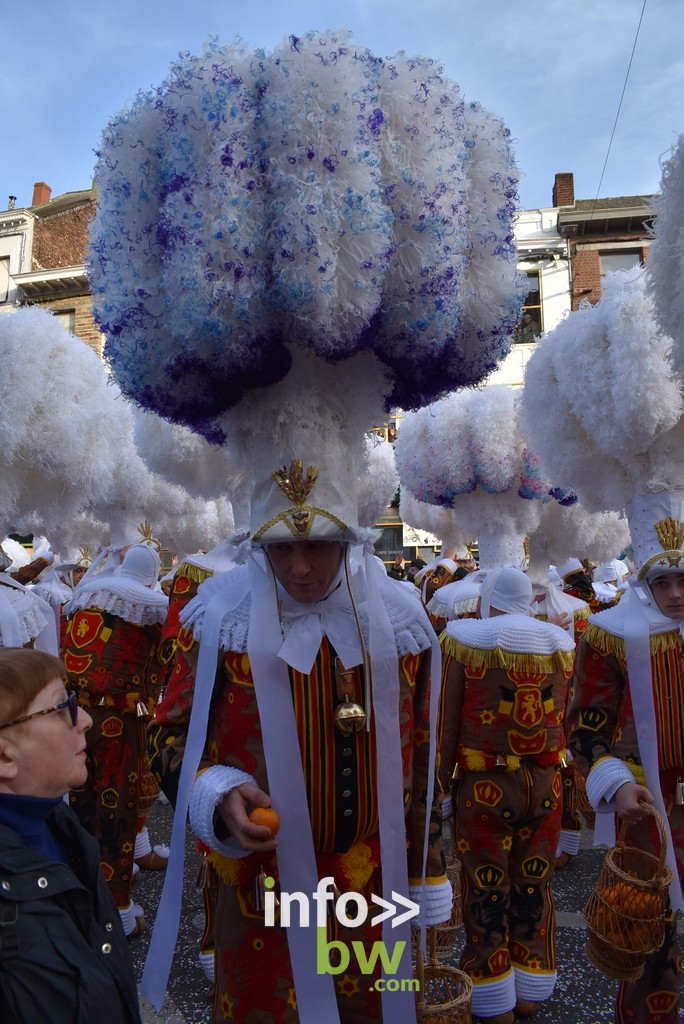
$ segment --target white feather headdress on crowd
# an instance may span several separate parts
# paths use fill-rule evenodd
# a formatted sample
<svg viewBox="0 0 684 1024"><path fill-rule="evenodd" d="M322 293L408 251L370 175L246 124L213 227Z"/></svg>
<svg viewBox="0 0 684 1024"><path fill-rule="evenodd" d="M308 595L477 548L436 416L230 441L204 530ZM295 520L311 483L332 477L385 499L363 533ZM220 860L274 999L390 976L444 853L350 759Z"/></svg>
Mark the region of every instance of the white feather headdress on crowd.
<svg viewBox="0 0 684 1024"><path fill-rule="evenodd" d="M392 445L374 434L368 434L365 440L366 465L357 486L357 493L359 510L358 519L361 528L373 528L386 512L398 490L399 478L395 463L394 453Z"/></svg>
<svg viewBox="0 0 684 1024"><path fill-rule="evenodd" d="M236 530L247 529L249 521L249 507L245 469L237 465L228 448L212 445L189 427L173 424L156 414L134 407L133 416L135 446L145 465L153 472L169 483L180 487L191 496L208 500L230 499ZM218 541L207 538L200 546L212 546ZM224 518L216 509L219 519Z"/></svg>
<svg viewBox="0 0 684 1024"><path fill-rule="evenodd" d="M557 500L572 502L575 497L567 492L554 489L540 469L539 462L527 443L519 423L520 392L504 386L493 386L480 391L471 390L455 393L429 407L407 415L403 420L395 448L402 489L407 489L419 500L452 509L455 520L467 535L477 537L480 554L480 568L490 569L503 564L521 564L524 556L523 541L537 526L542 503Z"/></svg>
<svg viewBox="0 0 684 1024"><path fill-rule="evenodd" d="M358 412L357 433L383 418L383 407L416 407L453 387L480 381L507 350L521 302L512 227L517 179L505 127L476 103L467 103L434 61L400 55L384 62L351 42L346 33L291 37L273 55L210 43L202 56L180 58L166 82L152 94L144 94L106 129L97 170L99 208L92 227L89 265L96 315L107 335L106 353L124 393L149 410L196 430L211 441L237 443L227 411L236 407L243 432L252 415L260 428L260 454L269 442L274 453L305 459L320 407L323 426L352 418L346 405L361 382L376 399ZM289 383L296 398L296 422L271 422L259 415L260 398L275 384ZM328 416L318 369L325 362L336 368ZM325 466L319 466L319 487L324 484Z"/></svg>
<svg viewBox="0 0 684 1024"><path fill-rule="evenodd" d="M684 379L684 134L679 137L668 159L663 162L660 194L654 199L654 213L656 217L654 239L649 251L646 272L647 288L653 300L656 319L662 333L673 340L672 359L677 379Z"/></svg>
<svg viewBox="0 0 684 1024"><path fill-rule="evenodd" d="M628 523L626 517L616 512L588 513L579 502L569 506L563 506L555 502L543 504L538 525L529 540L529 575L536 582L547 582L549 565L560 566L575 552L596 562L604 562L622 553L631 543Z"/></svg>
<svg viewBox="0 0 684 1024"><path fill-rule="evenodd" d="M454 510L420 501L405 487L400 495L400 513L403 522L417 530L426 532L441 541L442 549L455 552L455 558L470 558L469 546L476 538L475 534L468 537L457 523Z"/></svg>
<svg viewBox="0 0 684 1024"><path fill-rule="evenodd" d="M0 317L0 400L3 412L0 422L0 520L7 528L30 521L41 532L55 534L60 523L74 518L93 496L107 493L118 455L110 442L111 432L117 430L110 388L103 366L94 351L82 341L66 331L60 320L39 307L26 307ZM40 366L40 373L30 367Z"/></svg>
<svg viewBox="0 0 684 1024"><path fill-rule="evenodd" d="M569 316L542 340L527 365L523 403L527 431L548 472L563 479L576 492L586 511L627 511L638 568L664 551L654 529L654 523L669 516L680 522L684 517L684 405L681 383L672 362L672 340L661 333L654 316L653 304L646 291L644 272L638 268L605 276L601 301L594 306L588 304Z"/></svg>

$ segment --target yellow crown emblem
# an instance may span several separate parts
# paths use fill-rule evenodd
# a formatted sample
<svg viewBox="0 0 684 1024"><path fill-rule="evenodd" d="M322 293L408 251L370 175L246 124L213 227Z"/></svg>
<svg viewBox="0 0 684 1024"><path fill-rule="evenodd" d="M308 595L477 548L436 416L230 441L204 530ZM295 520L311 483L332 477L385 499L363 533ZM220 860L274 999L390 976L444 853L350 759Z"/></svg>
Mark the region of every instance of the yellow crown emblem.
<svg viewBox="0 0 684 1024"><path fill-rule="evenodd" d="M154 547L158 553L161 549L161 543L158 539L154 537L150 521L146 519L143 523L139 524L138 529L141 535L141 543L146 543Z"/></svg>
<svg viewBox="0 0 684 1024"><path fill-rule="evenodd" d="M684 522L669 517L659 521L654 524L654 528L660 544L664 551L669 551L680 550L684 543Z"/></svg>
<svg viewBox="0 0 684 1024"><path fill-rule="evenodd" d="M280 470L273 471L272 476L282 494L295 505L303 505L313 490L318 474L317 466L309 466L305 479L302 459L296 459L291 462L289 469L285 466Z"/></svg>

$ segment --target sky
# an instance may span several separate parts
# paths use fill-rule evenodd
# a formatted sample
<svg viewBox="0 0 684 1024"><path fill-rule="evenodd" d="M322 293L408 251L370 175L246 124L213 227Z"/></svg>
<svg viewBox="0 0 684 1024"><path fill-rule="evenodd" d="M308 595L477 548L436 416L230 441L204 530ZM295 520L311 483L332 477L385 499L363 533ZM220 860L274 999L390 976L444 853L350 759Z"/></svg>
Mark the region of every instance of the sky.
<svg viewBox="0 0 684 1024"><path fill-rule="evenodd" d="M551 207L555 172L574 172L576 199L649 194L659 190L660 163L684 128L684 0L646 0L640 32L603 181L601 177L645 0L343 0L100 0L33 0L21 16L3 0L0 108L3 144L0 162L0 210L8 208L8 195L17 196L16 207L31 205L34 181L46 181L54 196L90 187L100 136L109 119L133 100L137 92L160 85L178 52L198 53L209 36L229 44L238 36L251 48L272 49L288 35L328 29L350 29L354 41L384 57L400 52L437 58L468 100L476 100L503 119L511 131L520 176L520 199L522 208Z"/></svg>

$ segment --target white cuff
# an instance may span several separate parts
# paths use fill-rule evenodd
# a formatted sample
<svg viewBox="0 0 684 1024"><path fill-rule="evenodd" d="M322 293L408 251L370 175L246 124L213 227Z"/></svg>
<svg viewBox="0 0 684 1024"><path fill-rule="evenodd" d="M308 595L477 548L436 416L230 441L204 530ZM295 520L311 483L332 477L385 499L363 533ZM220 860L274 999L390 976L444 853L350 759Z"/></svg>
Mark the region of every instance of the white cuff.
<svg viewBox="0 0 684 1024"><path fill-rule="evenodd" d="M143 828L136 836L134 851L134 858L139 858L144 856L151 852L151 845L148 828L145 825Z"/></svg>
<svg viewBox="0 0 684 1024"><path fill-rule="evenodd" d="M522 969L514 965L515 990L517 999L529 1000L535 1002L540 1002L549 998L554 990L557 978L556 971L545 973L533 973Z"/></svg>
<svg viewBox="0 0 684 1024"><path fill-rule="evenodd" d="M214 830L214 816L215 808L226 794L244 783L250 783L257 786L255 779L247 773L233 767L222 765L215 765L198 775L194 783L190 794L189 817L191 826L197 837L208 847L228 857L239 858L246 856L249 851L244 850L237 840L230 838L221 842L216 836Z"/></svg>
<svg viewBox="0 0 684 1024"><path fill-rule="evenodd" d="M572 856L578 855L580 844L580 831L566 829L562 829L560 833L558 845L556 851L556 856L562 853L566 853Z"/></svg>
<svg viewBox="0 0 684 1024"><path fill-rule="evenodd" d="M418 927L424 923L427 927L448 922L451 916L453 904L453 888L451 882L447 880L433 885L427 884L423 886L409 885L409 898L419 905L420 913L412 921L413 927Z"/></svg>
<svg viewBox="0 0 684 1024"><path fill-rule="evenodd" d="M594 809L599 813L612 813L616 810L612 803L618 789L627 782L635 782L634 776L630 770L618 757L606 757L597 763L591 770L586 780L586 786L587 798Z"/></svg>
<svg viewBox="0 0 684 1024"><path fill-rule="evenodd" d="M443 798L441 809L443 820L452 815L452 795L448 795Z"/></svg>

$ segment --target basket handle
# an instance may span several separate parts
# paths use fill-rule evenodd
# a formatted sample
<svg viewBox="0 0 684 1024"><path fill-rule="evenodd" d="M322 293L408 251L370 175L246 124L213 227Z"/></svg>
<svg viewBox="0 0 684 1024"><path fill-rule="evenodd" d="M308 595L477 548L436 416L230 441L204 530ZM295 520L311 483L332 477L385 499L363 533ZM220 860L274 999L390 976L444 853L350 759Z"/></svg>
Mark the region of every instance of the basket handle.
<svg viewBox="0 0 684 1024"><path fill-rule="evenodd" d="M661 813L655 806L644 801L640 801L639 804L646 812L655 818L660 834L661 839L659 861L659 872L663 870L667 854L667 831L665 821ZM618 842L623 845L628 827L636 822L629 822L623 820L620 829L618 836Z"/></svg>
<svg viewBox="0 0 684 1024"><path fill-rule="evenodd" d="M426 926L426 942L428 963L433 964L438 962L436 955L437 931L436 926ZM419 943L418 944L416 955L416 961L415 976L419 983L419 992L423 993L425 959Z"/></svg>

